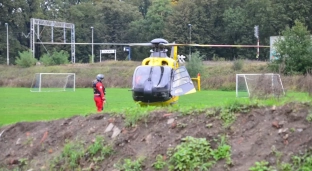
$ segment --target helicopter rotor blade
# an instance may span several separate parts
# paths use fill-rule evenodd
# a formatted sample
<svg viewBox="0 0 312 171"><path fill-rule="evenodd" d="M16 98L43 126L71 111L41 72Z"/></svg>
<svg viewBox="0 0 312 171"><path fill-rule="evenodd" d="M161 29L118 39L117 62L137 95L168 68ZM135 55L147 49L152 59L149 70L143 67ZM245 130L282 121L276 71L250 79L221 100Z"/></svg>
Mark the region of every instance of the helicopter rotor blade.
<svg viewBox="0 0 312 171"><path fill-rule="evenodd" d="M39 44L54 45L108 45L125 46L152 46L152 44L150 43L72 43L56 42L35 42L35 44Z"/></svg>
<svg viewBox="0 0 312 171"><path fill-rule="evenodd" d="M172 44L168 43L170 44L164 44L164 46L185 46L200 47L235 47L240 48L245 47L249 48L258 47L269 47L271 46L261 45L257 46L259 45L223 45L207 44Z"/></svg>
<svg viewBox="0 0 312 171"><path fill-rule="evenodd" d="M35 44L61 45L107 45L126 46L152 46L155 44L149 43L73 43L55 42L35 42ZM245 48L243 47L250 48L255 48L259 47L264 48L269 47L271 46L261 45L224 45L206 44L183 44L169 43L167 44L162 44L160 45L167 46L183 46L202 47L228 47Z"/></svg>

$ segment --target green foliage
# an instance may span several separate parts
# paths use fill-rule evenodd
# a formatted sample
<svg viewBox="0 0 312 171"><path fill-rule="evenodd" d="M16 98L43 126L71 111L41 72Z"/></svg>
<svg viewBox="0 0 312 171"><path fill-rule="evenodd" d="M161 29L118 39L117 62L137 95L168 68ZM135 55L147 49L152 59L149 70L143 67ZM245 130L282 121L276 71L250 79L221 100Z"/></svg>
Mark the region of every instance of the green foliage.
<svg viewBox="0 0 312 171"><path fill-rule="evenodd" d="M255 166L251 166L253 167L249 168L249 171L271 171L273 170L269 168L271 167L267 166L270 164L266 161L263 161L259 162L255 162Z"/></svg>
<svg viewBox="0 0 312 171"><path fill-rule="evenodd" d="M194 138L189 136L182 139L183 142L179 145L174 148L176 149L169 149L167 153L170 158L169 161L169 170L181 171L194 170L209 170L217 161L221 159L226 158L228 164L232 163L231 162L230 155L231 147L225 144L225 139L224 136L220 143L218 148L214 150L211 147L209 142L204 138Z"/></svg>
<svg viewBox="0 0 312 171"><path fill-rule="evenodd" d="M53 169L64 170L68 170L69 168L73 170L78 169L80 169L80 161L83 160L83 156L85 160L90 161L90 160L96 164L100 161L104 160L107 156L111 155L113 151L111 146L105 145L104 146L104 142L103 137L99 136L97 136L93 144L92 144L85 149L83 143L79 142L67 142L64 146L63 150L60 156L58 156L52 159L50 163L50 168Z"/></svg>
<svg viewBox="0 0 312 171"><path fill-rule="evenodd" d="M133 126L140 120L147 117L151 111L155 110L157 108L154 106L149 106L141 107L138 103L135 107L131 107L124 109L125 121L126 126Z"/></svg>
<svg viewBox="0 0 312 171"><path fill-rule="evenodd" d="M291 28L286 28L282 33L283 39L281 36L274 45L276 46L276 51L278 55L278 60L273 61L273 65L279 64L280 68L279 68L282 73L287 74L305 73L311 68L312 64L312 43L310 33L304 23L295 20L295 25Z"/></svg>
<svg viewBox="0 0 312 171"><path fill-rule="evenodd" d="M158 170L162 170L167 164L164 160L163 156L161 155L157 155L156 158L156 162L154 162L152 166L154 167L154 169Z"/></svg>
<svg viewBox="0 0 312 171"><path fill-rule="evenodd" d="M212 160L211 159L211 155L210 155L212 150L210 146L210 143L204 138L199 138L187 137L182 139L183 141L184 142L177 146L176 147L173 151L168 151L168 156L170 156L169 164L169 170L185 171L188 170L205 169L206 170L212 166L216 162Z"/></svg>
<svg viewBox="0 0 312 171"><path fill-rule="evenodd" d="M87 153L92 157L99 153L100 153L100 156L104 158L106 156L110 155L113 151L111 147L110 146L106 146L104 145L104 141L103 137L99 136L97 136L93 144L90 145L87 150Z"/></svg>
<svg viewBox="0 0 312 171"><path fill-rule="evenodd" d="M312 122L312 112L309 112L309 113L306 118L306 119L308 122Z"/></svg>
<svg viewBox="0 0 312 171"><path fill-rule="evenodd" d="M214 159L217 161L224 158L225 160L226 158L226 162L228 165L232 164L231 155L231 145L230 147L227 143L226 145L226 136L222 135L224 136L220 136L220 141L218 145L217 149L213 150L212 151L211 153Z"/></svg>
<svg viewBox="0 0 312 171"><path fill-rule="evenodd" d="M15 63L19 66L26 68L26 67L30 67L35 65L37 61L38 60L34 58L32 53L29 49L28 51L18 52L19 56L20 57L16 57Z"/></svg>
<svg viewBox="0 0 312 171"><path fill-rule="evenodd" d="M68 52L62 50L60 51L59 52L54 49L53 53L51 54L53 55L48 54L44 54L40 59L40 61L43 65L48 66L56 65L67 64L69 63L69 59L68 61L69 56Z"/></svg>
<svg viewBox="0 0 312 171"><path fill-rule="evenodd" d="M139 159L133 161L130 159L124 159L123 162L119 162L113 166L121 171L142 171L142 164L144 160L143 158L139 158Z"/></svg>
<svg viewBox="0 0 312 171"><path fill-rule="evenodd" d="M311 150L307 150L303 155L298 155L300 156L295 155L291 157L291 163L280 162L280 160L282 157L282 153L278 152L273 149L273 153L275 153L276 159L276 167L274 166L269 167L269 163L266 161L256 162L254 166L249 169L251 171L273 171L277 170L275 168L280 171L310 171L312 168L312 161Z"/></svg>
<svg viewBox="0 0 312 171"><path fill-rule="evenodd" d="M65 165L64 163L63 167L71 167L69 168L73 169L77 168L79 163L79 159L84 155L84 148L82 144L80 143L75 143L72 142L65 144L61 157L65 160Z"/></svg>
<svg viewBox="0 0 312 171"><path fill-rule="evenodd" d="M191 59L190 57L189 61L186 66L187 70L191 77L197 77L198 72L199 73L202 73L204 68L203 61L202 63L203 56L200 56L200 54L198 51L194 53L192 53Z"/></svg>

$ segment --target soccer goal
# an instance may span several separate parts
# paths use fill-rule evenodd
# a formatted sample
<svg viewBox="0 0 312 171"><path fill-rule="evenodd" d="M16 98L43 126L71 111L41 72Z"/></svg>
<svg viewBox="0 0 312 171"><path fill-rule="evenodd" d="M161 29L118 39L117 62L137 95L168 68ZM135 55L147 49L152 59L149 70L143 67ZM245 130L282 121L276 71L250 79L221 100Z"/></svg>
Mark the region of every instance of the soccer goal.
<svg viewBox="0 0 312 171"><path fill-rule="evenodd" d="M236 74L236 97L258 97L262 98L273 97L279 97L286 94L285 93L284 88L279 74L267 73L265 74Z"/></svg>
<svg viewBox="0 0 312 171"><path fill-rule="evenodd" d="M31 92L51 92L70 91L75 91L75 73L36 73L33 80L31 87Z"/></svg>

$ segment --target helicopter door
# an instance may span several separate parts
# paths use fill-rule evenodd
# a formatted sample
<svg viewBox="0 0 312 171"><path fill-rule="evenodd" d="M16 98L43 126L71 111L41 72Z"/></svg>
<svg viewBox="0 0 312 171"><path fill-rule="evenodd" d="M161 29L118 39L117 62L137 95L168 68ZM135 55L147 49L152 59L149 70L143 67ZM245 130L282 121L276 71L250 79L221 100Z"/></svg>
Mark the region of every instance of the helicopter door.
<svg viewBox="0 0 312 171"><path fill-rule="evenodd" d="M178 96L186 94L195 93L196 91L196 90L190 77L188 73L186 68L183 66L180 67L174 71L173 82L171 89L171 95L176 96Z"/></svg>

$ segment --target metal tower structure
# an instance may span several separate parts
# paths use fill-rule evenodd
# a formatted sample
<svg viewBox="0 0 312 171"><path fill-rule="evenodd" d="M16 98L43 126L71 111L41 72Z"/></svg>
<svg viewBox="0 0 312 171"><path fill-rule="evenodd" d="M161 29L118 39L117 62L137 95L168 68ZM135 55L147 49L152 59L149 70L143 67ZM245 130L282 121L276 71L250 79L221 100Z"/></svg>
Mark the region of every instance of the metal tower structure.
<svg viewBox="0 0 312 171"><path fill-rule="evenodd" d="M37 39L40 40L40 25L44 26L48 26L51 27L51 39L50 43L53 43L54 41L53 37L54 35L54 28L63 28L64 43L66 43L66 29L70 29L71 31L71 62L74 63L75 63L75 25L71 23L60 22L56 21L44 20L33 18L31 18L30 23L30 48L33 53L33 57L35 57L35 44L40 43L35 41L35 36L37 36Z"/></svg>

